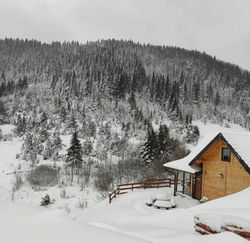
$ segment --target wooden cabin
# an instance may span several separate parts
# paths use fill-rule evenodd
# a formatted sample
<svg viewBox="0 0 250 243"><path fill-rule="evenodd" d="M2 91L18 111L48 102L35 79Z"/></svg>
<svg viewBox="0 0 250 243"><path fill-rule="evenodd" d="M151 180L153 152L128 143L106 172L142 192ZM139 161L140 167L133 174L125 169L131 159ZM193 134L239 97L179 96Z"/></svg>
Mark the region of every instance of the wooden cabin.
<svg viewBox="0 0 250 243"><path fill-rule="evenodd" d="M230 133L212 133L203 138L194 150L185 158L164 164L164 166L168 169L174 170L175 174L175 188L174 193L176 194L180 185L181 187L181 193L185 193L188 194L194 198L199 200L203 198L204 199L210 200L222 197L242 190L250 186L250 136L247 131L246 134Z"/></svg>

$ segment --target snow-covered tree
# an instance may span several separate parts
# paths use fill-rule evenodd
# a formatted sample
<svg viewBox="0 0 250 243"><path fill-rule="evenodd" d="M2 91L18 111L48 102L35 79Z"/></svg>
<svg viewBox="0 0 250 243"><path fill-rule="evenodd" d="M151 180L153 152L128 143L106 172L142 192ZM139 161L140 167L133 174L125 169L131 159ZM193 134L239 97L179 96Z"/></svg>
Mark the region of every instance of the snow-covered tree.
<svg viewBox="0 0 250 243"><path fill-rule="evenodd" d="M72 136L71 143L71 144L67 151L66 160L66 168L71 168L71 183L73 182L74 170L75 168L79 176L79 172L82 167L83 163L82 154L82 147L79 139L78 138L77 132L74 132Z"/></svg>

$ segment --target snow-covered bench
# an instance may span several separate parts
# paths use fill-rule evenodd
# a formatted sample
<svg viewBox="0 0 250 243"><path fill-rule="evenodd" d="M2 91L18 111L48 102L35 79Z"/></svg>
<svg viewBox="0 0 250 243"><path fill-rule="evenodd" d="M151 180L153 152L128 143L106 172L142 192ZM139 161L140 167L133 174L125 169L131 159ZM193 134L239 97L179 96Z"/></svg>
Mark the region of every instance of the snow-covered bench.
<svg viewBox="0 0 250 243"><path fill-rule="evenodd" d="M158 209L164 209L168 210L168 209L172 208L172 203L171 205L170 201L165 201L157 200L155 201L153 206Z"/></svg>
<svg viewBox="0 0 250 243"><path fill-rule="evenodd" d="M151 197L146 201L146 205L149 206L153 206L158 209L165 209L174 208L176 206L173 197L172 198L171 194L166 194L160 193L162 194L156 194L156 195Z"/></svg>

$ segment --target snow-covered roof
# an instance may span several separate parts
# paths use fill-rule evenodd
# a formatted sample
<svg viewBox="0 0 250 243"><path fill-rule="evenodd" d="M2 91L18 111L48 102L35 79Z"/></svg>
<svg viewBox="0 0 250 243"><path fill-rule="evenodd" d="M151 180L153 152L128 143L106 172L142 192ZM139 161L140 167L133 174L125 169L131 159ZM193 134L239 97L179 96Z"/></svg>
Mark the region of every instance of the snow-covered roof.
<svg viewBox="0 0 250 243"><path fill-rule="evenodd" d="M249 169L250 167L250 134L248 133L223 133L223 136L232 147L238 155L245 163L248 167Z"/></svg>
<svg viewBox="0 0 250 243"><path fill-rule="evenodd" d="M170 162L164 164L165 167L170 168L176 169L182 171L193 173L200 171L200 167L196 166L192 163L196 161L206 148L213 144L218 138L222 138L231 149L235 155L240 161L246 170L250 171L250 150L249 146L250 140L250 133L233 133L223 132L223 134L217 131L215 132L211 132L205 136L191 152L189 155L181 159Z"/></svg>

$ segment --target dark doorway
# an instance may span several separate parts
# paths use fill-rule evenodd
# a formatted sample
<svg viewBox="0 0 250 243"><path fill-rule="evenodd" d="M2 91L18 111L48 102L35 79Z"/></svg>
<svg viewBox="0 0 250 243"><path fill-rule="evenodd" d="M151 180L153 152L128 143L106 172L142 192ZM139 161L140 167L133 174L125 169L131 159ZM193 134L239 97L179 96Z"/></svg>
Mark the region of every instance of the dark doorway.
<svg viewBox="0 0 250 243"><path fill-rule="evenodd" d="M198 200L200 200L202 195L202 172L199 172L195 174L195 178L193 188L193 198L194 198Z"/></svg>

